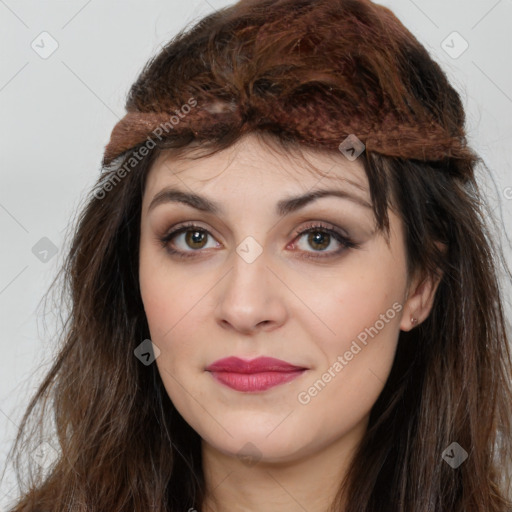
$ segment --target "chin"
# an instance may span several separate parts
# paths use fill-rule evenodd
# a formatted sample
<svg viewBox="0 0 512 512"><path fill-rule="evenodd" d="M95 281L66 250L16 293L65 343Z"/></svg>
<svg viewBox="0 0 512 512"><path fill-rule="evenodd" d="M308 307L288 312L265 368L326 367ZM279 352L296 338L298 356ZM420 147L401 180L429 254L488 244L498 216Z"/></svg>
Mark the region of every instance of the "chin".
<svg viewBox="0 0 512 512"><path fill-rule="evenodd" d="M302 439L291 438L288 434L268 433L272 431L267 428L259 430L253 428L249 431L241 427L239 431L232 428L229 430L233 437L227 435L220 439L207 440L214 448L228 456L239 458L248 465L253 465L257 462L263 462L274 463L287 462L296 459L299 454L306 451L305 441L304 436L297 436Z"/></svg>

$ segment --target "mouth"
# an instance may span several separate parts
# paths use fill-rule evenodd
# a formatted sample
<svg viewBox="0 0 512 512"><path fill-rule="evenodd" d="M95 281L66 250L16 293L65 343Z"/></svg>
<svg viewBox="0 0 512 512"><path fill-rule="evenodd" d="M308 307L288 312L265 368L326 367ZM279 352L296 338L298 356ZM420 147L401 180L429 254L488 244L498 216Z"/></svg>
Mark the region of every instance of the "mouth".
<svg viewBox="0 0 512 512"><path fill-rule="evenodd" d="M230 357L216 361L205 369L219 382L233 389L243 392L252 392L263 391L288 382L302 375L308 369L275 358L263 357L251 360L245 360L235 357Z"/></svg>

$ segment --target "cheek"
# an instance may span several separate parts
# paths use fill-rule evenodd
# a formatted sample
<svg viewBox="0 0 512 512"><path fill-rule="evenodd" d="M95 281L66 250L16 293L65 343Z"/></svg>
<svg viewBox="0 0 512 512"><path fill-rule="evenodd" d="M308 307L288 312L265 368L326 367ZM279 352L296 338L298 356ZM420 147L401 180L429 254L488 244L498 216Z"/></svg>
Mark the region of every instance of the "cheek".
<svg viewBox="0 0 512 512"><path fill-rule="evenodd" d="M328 302L323 309L326 313L326 317L335 332L338 339L348 340L359 339L363 344L370 330L372 337L383 335L384 339L388 331L398 331L401 315L403 292L401 286L397 286L398 275L396 281L391 281L388 276L384 277L367 274L361 275L359 279L345 281L338 288L334 300Z"/></svg>
<svg viewBox="0 0 512 512"><path fill-rule="evenodd" d="M386 381L393 363L399 332L406 278L403 261L381 247L348 262L345 267L322 283L303 282L304 291L309 284L311 308L318 312L324 325L322 329L325 334L316 339L323 356L323 364L318 367L313 380L307 384L313 387L302 390L306 392L301 403L314 399L319 407L328 403L338 404L339 411L368 412L376 400ZM312 331L311 324L302 328Z"/></svg>
<svg viewBox="0 0 512 512"><path fill-rule="evenodd" d="M335 436L342 432L348 431L369 414L383 389L390 372L394 360L399 332L399 321L401 305L398 301L392 302L393 294L380 294L374 287L359 286L357 293L347 284L347 288L341 288L335 299L323 309L327 321L336 334L317 338L322 356L322 362L300 390L297 399L307 417L313 417L323 425L323 430Z"/></svg>
<svg viewBox="0 0 512 512"><path fill-rule="evenodd" d="M211 280L192 275L189 269L175 265L171 265L167 259L164 251L155 251L151 247L143 246L140 252L139 277L141 295L152 341L160 350L161 354L156 361L160 369L164 368L176 376L187 366L200 368L203 363L196 344L191 343L191 337L200 324L197 320L198 316L206 315L205 309L208 305L208 292L213 286ZM173 379L164 372L162 377L166 386L173 386Z"/></svg>
<svg viewBox="0 0 512 512"><path fill-rule="evenodd" d="M173 291L176 287L167 287L165 281L160 280L158 272L151 272L146 266L141 266L140 275L140 282L141 296L144 306L145 312L152 338L154 342L165 334L173 326L175 310L171 305L177 301Z"/></svg>
<svg viewBox="0 0 512 512"><path fill-rule="evenodd" d="M139 278L141 296L153 343L162 349L162 340L167 338L179 317L181 303L178 299L179 281L176 272L165 272L165 264L155 250L143 238L140 251Z"/></svg>
<svg viewBox="0 0 512 512"><path fill-rule="evenodd" d="M153 247L149 241L142 238L139 263L139 279L141 295L147 320L154 342L167 334L185 313L181 312L185 308L184 299L190 296L184 292L184 283L182 279L187 278L181 276L179 268L171 266L166 259L165 251Z"/></svg>
<svg viewBox="0 0 512 512"><path fill-rule="evenodd" d="M387 250L386 245L382 242L369 247L363 252L354 253L353 257L347 258L343 264L331 272L300 279L300 285L297 289L297 295L307 298L307 306L315 314L305 316L309 325L303 327L311 330L314 324L318 324L324 350L332 355L333 351L343 352L349 350L352 340L359 339L362 343L370 339L378 339L382 341L380 351L386 346L393 348L399 328L406 284L405 262L401 254L395 255Z"/></svg>

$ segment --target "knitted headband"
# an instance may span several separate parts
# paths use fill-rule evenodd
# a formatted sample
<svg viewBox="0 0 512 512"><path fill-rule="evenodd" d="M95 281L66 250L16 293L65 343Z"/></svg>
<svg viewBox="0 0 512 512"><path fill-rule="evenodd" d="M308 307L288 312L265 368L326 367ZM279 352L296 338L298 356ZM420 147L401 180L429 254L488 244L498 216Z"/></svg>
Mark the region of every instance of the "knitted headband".
<svg viewBox="0 0 512 512"><path fill-rule="evenodd" d="M449 158L459 162L461 175L467 173L476 157L466 142L464 127L465 116L460 99L437 63L432 60L426 50L388 9L367 0L273 1L241 1L208 17L187 32L179 34L147 65L131 89L126 106L127 113L115 126L105 150L103 164L108 165L118 156L146 141L187 135L198 142L219 139L227 134L261 130L294 139L307 146L335 150L348 135L353 134L365 144L366 151L399 158L435 161Z"/></svg>

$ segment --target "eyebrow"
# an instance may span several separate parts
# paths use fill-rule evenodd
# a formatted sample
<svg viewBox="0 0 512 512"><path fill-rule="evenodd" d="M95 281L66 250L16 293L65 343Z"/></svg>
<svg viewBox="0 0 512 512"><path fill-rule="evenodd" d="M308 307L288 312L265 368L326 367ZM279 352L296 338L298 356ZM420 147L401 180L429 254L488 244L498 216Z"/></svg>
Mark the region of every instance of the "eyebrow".
<svg viewBox="0 0 512 512"><path fill-rule="evenodd" d="M147 213L151 212L155 208L159 205L171 202L175 202L182 203L201 211L213 214L223 214L224 210L221 205L203 196L193 193L185 192L175 188L170 187L163 189L154 196L148 208ZM368 202L357 196L343 190L319 189L302 195L286 198L278 202L276 206L276 211L277 215L282 216L289 214L302 208L314 201L323 197L337 197L349 200L365 208L372 209L372 206Z"/></svg>

